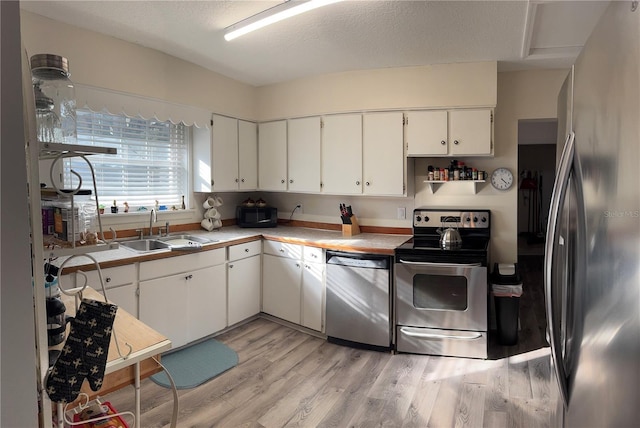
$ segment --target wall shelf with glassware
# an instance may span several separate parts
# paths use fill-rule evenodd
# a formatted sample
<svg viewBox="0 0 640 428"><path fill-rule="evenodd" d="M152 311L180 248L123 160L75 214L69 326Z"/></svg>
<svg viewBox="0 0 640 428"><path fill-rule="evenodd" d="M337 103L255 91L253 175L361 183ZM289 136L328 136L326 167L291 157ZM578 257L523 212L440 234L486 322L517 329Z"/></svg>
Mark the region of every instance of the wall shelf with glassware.
<svg viewBox="0 0 640 428"><path fill-rule="evenodd" d="M477 195L477 183L486 183L486 180L451 180L447 181L437 180L424 180L423 182L428 184L430 189L432 193L436 193L440 187L440 186L445 185L451 187L455 186L460 188L464 188L468 189L467 191Z"/></svg>

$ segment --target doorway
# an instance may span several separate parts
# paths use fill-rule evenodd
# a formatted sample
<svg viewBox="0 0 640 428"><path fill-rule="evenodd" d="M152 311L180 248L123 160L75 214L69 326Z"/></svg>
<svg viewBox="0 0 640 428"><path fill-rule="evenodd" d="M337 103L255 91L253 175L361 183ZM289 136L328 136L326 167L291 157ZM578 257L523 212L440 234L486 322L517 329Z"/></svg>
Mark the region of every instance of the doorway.
<svg viewBox="0 0 640 428"><path fill-rule="evenodd" d="M518 249L518 255L544 255L544 243L552 190L555 177L557 129L557 119L526 119L518 121L518 207L517 211Z"/></svg>

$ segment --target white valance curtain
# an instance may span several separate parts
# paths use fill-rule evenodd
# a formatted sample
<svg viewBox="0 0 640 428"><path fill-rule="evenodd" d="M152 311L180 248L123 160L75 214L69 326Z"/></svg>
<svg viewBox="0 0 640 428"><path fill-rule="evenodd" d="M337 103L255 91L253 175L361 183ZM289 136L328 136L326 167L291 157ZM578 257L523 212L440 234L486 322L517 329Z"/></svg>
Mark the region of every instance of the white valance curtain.
<svg viewBox="0 0 640 428"><path fill-rule="evenodd" d="M156 118L161 121L169 121L174 124L184 123L189 126L194 125L199 128L210 128L211 113L204 109L165 101L117 91L80 84L75 84L76 108L87 108L95 112L100 112L105 110L114 115L123 114L130 117L136 117L140 116L146 119Z"/></svg>

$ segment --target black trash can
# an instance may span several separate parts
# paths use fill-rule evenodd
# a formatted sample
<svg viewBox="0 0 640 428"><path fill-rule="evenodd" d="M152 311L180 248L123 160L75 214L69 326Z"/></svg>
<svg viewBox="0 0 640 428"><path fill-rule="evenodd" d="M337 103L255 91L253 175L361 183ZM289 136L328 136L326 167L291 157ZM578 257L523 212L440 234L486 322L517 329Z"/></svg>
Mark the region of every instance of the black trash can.
<svg viewBox="0 0 640 428"><path fill-rule="evenodd" d="M519 302L522 292L522 281L519 273L517 264L503 264L495 263L493 272L490 277L490 281L495 304L498 338L498 342L502 345L511 346L517 344L518 336Z"/></svg>

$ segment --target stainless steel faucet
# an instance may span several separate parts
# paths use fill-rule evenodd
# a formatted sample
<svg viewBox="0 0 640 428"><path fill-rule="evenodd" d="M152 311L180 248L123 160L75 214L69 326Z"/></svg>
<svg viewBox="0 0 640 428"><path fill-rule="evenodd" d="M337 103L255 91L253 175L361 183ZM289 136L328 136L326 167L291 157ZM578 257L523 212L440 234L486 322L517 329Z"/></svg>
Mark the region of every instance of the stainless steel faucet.
<svg viewBox="0 0 640 428"><path fill-rule="evenodd" d="M153 229L153 223L157 222L157 213L153 208L150 213L149 231L149 235L150 237L153 236L153 232L152 227Z"/></svg>

